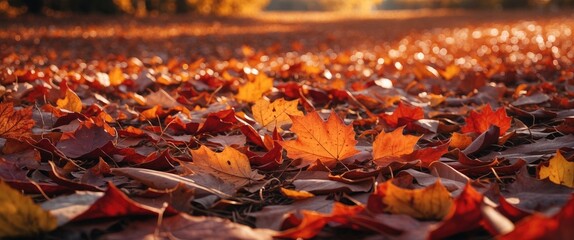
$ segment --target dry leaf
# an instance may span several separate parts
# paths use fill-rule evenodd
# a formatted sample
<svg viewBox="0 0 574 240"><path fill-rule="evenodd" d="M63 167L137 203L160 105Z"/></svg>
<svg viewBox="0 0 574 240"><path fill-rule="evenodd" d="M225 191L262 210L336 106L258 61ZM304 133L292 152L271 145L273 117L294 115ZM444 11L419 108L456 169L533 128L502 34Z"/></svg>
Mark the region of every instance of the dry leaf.
<svg viewBox="0 0 574 240"><path fill-rule="evenodd" d="M409 135L403 135L404 127L400 127L389 133L381 132L376 138L373 143L373 159L378 159L384 157L397 157L403 155L412 153L420 137Z"/></svg>
<svg viewBox="0 0 574 240"><path fill-rule="evenodd" d="M111 233L103 236L102 239L112 240L139 239L226 239L249 240L273 240L272 236L276 232L266 229L253 229L242 224L231 222L230 220L216 217L195 216L191 216L185 213L181 213L172 217L165 217L159 222L154 218L141 221L130 221L123 231Z"/></svg>
<svg viewBox="0 0 574 240"><path fill-rule="evenodd" d="M555 156L550 159L548 163L543 163L539 165L539 179L543 179L547 178L554 183L564 185L574 189L574 162L567 161L560 151L557 151Z"/></svg>
<svg viewBox="0 0 574 240"><path fill-rule="evenodd" d="M305 191L301 191L288 189L281 187L280 190L283 195L289 198L296 200L301 200L310 198L315 197L315 195L309 192Z"/></svg>
<svg viewBox="0 0 574 240"><path fill-rule="evenodd" d="M449 146L454 148L458 148L462 150L463 150L470 145L473 141L472 137L466 134L462 134L455 132L454 132L451 137L450 144Z"/></svg>
<svg viewBox="0 0 574 240"><path fill-rule="evenodd" d="M62 99L58 99L56 103L59 108L68 110L74 112L81 112L82 110L82 104L81 100L77 95L76 93L69 89L67 89L65 95L66 96Z"/></svg>
<svg viewBox="0 0 574 240"><path fill-rule="evenodd" d="M398 106L391 115L385 115L387 114L382 115L383 120L390 126L394 128L405 125L409 125L410 123L424 118L424 112L422 108L403 103L404 102L399 102Z"/></svg>
<svg viewBox="0 0 574 240"><path fill-rule="evenodd" d="M504 108L500 108L493 112L492 108L487 104L482 108L480 112L471 111L469 116L465 119L466 125L461 128L462 133L472 133L472 132L480 134L488 130L491 125L497 125L500 129L500 136L504 135L511 125L511 118L507 116L506 112Z"/></svg>
<svg viewBox="0 0 574 240"><path fill-rule="evenodd" d="M302 165L308 165L313 163L318 160L328 167L333 167L339 161L352 156L359 152L355 147L357 142L355 139L355 133L351 125L345 125L341 119L332 111L328 119L325 123L317 112L312 112L304 116L292 116L293 125L291 131L295 132L298 138L294 140L279 142L287 151L287 156L293 159L302 159Z"/></svg>
<svg viewBox="0 0 574 240"><path fill-rule="evenodd" d="M453 201L448 190L441 184L440 180L429 186L423 189L415 189L413 190L401 188L395 185L390 180L379 185L376 190L369 199L368 208L377 212L387 212L395 214L405 214L415 218L431 220L429 219L439 220L448 214Z"/></svg>
<svg viewBox="0 0 574 240"><path fill-rule="evenodd" d="M244 154L233 148L226 146L222 152L217 153L202 145L198 150L190 150L193 158L193 163L188 165L195 171L202 172L211 173L228 182L233 184L238 188L263 178L263 176L251 169L248 157Z"/></svg>
<svg viewBox="0 0 574 240"><path fill-rule="evenodd" d="M36 237L40 234L54 230L57 226L57 222L56 218L33 202L31 198L23 195L18 191L13 189L4 182L0 180L0 238L32 237Z"/></svg>
<svg viewBox="0 0 574 240"><path fill-rule="evenodd" d="M238 93L236 96L236 100L252 103L262 98L263 94L271 90L273 86L273 79L269 77L263 73L259 73L261 74L256 75L254 81L249 81L244 85L240 87Z"/></svg>
<svg viewBox="0 0 574 240"><path fill-rule="evenodd" d="M13 103L9 102L10 103L0 103L0 137L5 138L16 138L24 136L30 135L30 130L35 126L35 121L31 119L32 117L32 108L25 108L20 110L14 111Z"/></svg>
<svg viewBox="0 0 574 240"><path fill-rule="evenodd" d="M122 84L125 79L121 68L117 67L115 68L108 73L109 77L110 85L113 86L117 86Z"/></svg>
<svg viewBox="0 0 574 240"><path fill-rule="evenodd" d="M296 100L291 101L287 101L282 98L276 100L272 103L265 99L260 99L253 105L252 110L254 118L257 122L267 129L267 130L272 131L276 128L281 132L281 126L292 122L290 116L303 116L303 113L297 109L298 101Z"/></svg>

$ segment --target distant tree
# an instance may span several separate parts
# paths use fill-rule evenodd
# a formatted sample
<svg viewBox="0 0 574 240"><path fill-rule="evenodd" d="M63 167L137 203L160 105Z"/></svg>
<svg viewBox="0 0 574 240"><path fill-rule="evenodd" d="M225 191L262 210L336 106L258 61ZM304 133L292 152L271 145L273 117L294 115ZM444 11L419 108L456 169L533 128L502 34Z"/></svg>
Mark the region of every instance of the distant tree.
<svg viewBox="0 0 574 240"><path fill-rule="evenodd" d="M268 4L269 0L187 0L187 3L190 9L195 12L206 15L221 15L250 14L261 11L264 7Z"/></svg>
<svg viewBox="0 0 574 240"><path fill-rule="evenodd" d="M331 11L369 11L375 9L376 5L380 4L383 0L319 0L319 3L324 10Z"/></svg>

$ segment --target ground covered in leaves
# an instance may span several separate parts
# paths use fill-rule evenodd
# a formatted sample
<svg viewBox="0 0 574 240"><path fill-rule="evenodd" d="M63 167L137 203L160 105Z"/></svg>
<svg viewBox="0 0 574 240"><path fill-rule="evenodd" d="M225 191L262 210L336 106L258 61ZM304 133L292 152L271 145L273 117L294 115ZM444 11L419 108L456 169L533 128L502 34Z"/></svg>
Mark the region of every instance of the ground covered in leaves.
<svg viewBox="0 0 574 240"><path fill-rule="evenodd" d="M205 238L269 239L274 238L340 238L441 239L445 238L566 239L573 236L574 214L574 75L573 20L571 12L517 12L399 11L360 16L315 14L266 14L253 18L160 17L144 19L95 16L42 19L38 18L0 19L0 34L0 180L0 237L136 239L147 237L192 239Z"/></svg>

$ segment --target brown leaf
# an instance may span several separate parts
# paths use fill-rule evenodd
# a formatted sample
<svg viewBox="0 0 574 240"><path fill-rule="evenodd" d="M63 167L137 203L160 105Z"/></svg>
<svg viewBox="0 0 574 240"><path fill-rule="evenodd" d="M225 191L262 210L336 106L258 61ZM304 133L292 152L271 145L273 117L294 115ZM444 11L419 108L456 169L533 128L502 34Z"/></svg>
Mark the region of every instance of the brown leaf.
<svg viewBox="0 0 574 240"><path fill-rule="evenodd" d="M214 217L208 217L202 216L198 217L189 215L184 213L181 213L175 216L163 218L159 225L156 218L151 219L144 221L137 221L130 224L122 231L104 235L102 239L112 240L116 239L120 240L131 239L224 239L271 240L275 232L271 230L263 229L253 229L247 226L231 222L230 220Z"/></svg>
<svg viewBox="0 0 574 240"><path fill-rule="evenodd" d="M18 110L14 109L13 103L10 102L6 103L0 103L0 138L18 138L24 136L28 136L31 134L30 130L35 126L35 122L32 118L32 109L31 107Z"/></svg>

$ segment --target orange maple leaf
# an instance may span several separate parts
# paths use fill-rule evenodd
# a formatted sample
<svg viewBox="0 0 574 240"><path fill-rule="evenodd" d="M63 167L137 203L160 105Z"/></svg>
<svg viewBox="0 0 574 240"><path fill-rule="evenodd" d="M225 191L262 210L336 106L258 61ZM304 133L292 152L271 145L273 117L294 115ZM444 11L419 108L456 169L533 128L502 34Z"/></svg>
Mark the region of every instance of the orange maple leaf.
<svg viewBox="0 0 574 240"><path fill-rule="evenodd" d="M394 128L400 126L407 125L414 121L419 120L424 118L424 112L422 108L413 106L399 102L398 106L395 110L390 116L385 114L381 116L384 121L390 126Z"/></svg>
<svg viewBox="0 0 574 240"><path fill-rule="evenodd" d="M507 116L506 112L504 108L500 108L493 112L492 108L488 105L485 105L480 112L472 111L470 112L470 116L465 119L466 125L461 128L462 133L476 133L480 134L488 130L491 125L497 125L500 129L500 136L504 135L511 125L511 118Z"/></svg>
<svg viewBox="0 0 574 240"><path fill-rule="evenodd" d="M302 165L308 165L313 163L318 160L328 167L333 167L339 161L352 156L359 152L355 147L357 142L355 139L355 133L351 125L345 125L341 119L332 111L328 119L325 123L317 112L312 112L304 116L291 116L293 123L291 130L297 134L298 138L294 140L279 142L287 151L287 156L293 159L302 159Z"/></svg>
<svg viewBox="0 0 574 240"><path fill-rule="evenodd" d="M33 127L35 125L35 121L31 119L32 115L32 108L30 107L15 111L12 102L8 103L0 103L0 137L5 138L15 138L23 136L30 135L30 131Z"/></svg>
<svg viewBox="0 0 574 240"><path fill-rule="evenodd" d="M378 159L384 157L397 157L403 155L412 153L420 137L409 135L403 135L404 127L400 127L389 133L382 132L378 135L373 143L373 159Z"/></svg>

